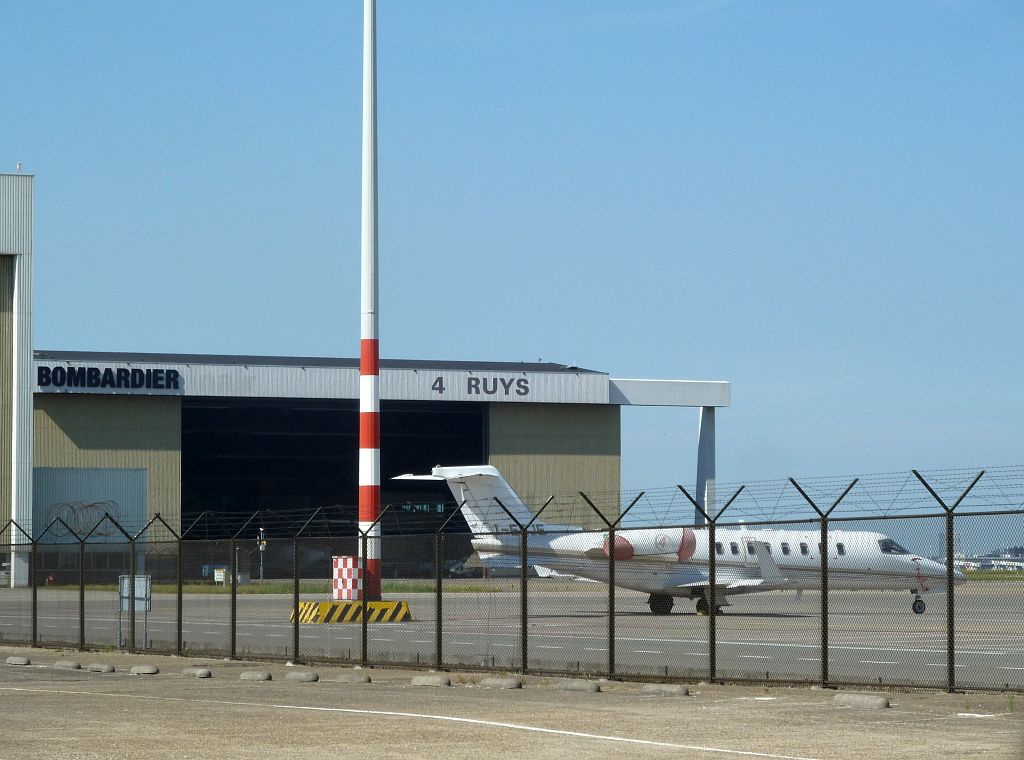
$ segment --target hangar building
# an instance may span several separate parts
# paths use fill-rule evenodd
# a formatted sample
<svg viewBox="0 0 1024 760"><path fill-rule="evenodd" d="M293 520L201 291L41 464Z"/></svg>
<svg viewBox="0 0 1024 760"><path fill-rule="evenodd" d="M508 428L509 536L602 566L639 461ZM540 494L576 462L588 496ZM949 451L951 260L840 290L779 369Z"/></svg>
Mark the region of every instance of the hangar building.
<svg viewBox="0 0 1024 760"><path fill-rule="evenodd" d="M250 513L258 509L309 509L332 504L357 504L359 367L357 359L54 351L32 351L32 176L0 174L0 526L12 519L37 534L55 514L87 526L109 510L127 527L140 527L157 512L177 530L201 513ZM620 490L620 412L624 405L696 406L702 409L697 483L714 481L714 408L730 404L728 382L618 379L598 371L552 363L383 360L381 364L383 503L417 501L422 481L391 481L393 475L427 471L436 464L494 464L525 498L585 492L615 494ZM594 516L574 515L574 522L591 521ZM555 504L550 520L563 520Z"/></svg>

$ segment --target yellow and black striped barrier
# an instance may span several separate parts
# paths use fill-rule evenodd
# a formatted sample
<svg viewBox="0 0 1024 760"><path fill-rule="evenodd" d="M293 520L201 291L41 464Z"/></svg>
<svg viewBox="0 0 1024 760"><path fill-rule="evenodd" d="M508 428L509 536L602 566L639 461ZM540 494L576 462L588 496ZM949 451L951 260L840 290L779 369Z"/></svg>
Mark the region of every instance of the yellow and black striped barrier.
<svg viewBox="0 0 1024 760"><path fill-rule="evenodd" d="M363 601L339 601L317 602L299 602L299 623L362 623ZM407 601L366 601L367 623L400 622L413 621ZM296 611L292 610L290 620L294 623Z"/></svg>

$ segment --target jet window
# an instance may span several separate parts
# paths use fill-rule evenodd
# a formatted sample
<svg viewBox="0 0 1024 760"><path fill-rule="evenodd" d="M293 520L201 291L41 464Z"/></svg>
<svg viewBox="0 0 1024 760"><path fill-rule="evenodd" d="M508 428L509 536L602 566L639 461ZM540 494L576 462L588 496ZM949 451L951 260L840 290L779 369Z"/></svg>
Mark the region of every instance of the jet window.
<svg viewBox="0 0 1024 760"><path fill-rule="evenodd" d="M724 554L724 548L722 542L715 542L715 551L718 556Z"/></svg>
<svg viewBox="0 0 1024 760"><path fill-rule="evenodd" d="M765 546L767 550L767 551L770 555L772 552L772 550L771 545L766 543Z"/></svg>
<svg viewBox="0 0 1024 760"><path fill-rule="evenodd" d="M846 552L844 543L837 543L837 549L838 555L843 556L845 556Z"/></svg>
<svg viewBox="0 0 1024 760"><path fill-rule="evenodd" d="M748 541L747 546L747 550L748 554L755 554L755 551L754 544Z"/></svg>
<svg viewBox="0 0 1024 760"><path fill-rule="evenodd" d="M790 545L787 543L783 542L781 545L783 555L789 556L791 552Z"/></svg>
<svg viewBox="0 0 1024 760"><path fill-rule="evenodd" d="M878 541L882 553L891 554L910 554L910 552L896 542L888 538L886 538Z"/></svg>
<svg viewBox="0 0 1024 760"><path fill-rule="evenodd" d="M740 552L738 544L735 542L731 542L730 545L731 554L735 555L739 555Z"/></svg>
<svg viewBox="0 0 1024 760"><path fill-rule="evenodd" d="M800 545L801 555L805 556L809 556L809 546L805 543L801 542Z"/></svg>

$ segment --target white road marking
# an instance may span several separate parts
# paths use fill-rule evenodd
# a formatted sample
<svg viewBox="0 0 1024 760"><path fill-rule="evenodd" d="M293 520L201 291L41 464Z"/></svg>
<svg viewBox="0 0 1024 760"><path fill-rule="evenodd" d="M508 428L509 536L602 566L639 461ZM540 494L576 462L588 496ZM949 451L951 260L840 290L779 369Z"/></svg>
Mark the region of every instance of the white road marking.
<svg viewBox="0 0 1024 760"><path fill-rule="evenodd" d="M959 718L960 717L990 718L997 717L995 714L984 714L962 713L958 713Z"/></svg>
<svg viewBox="0 0 1024 760"><path fill-rule="evenodd" d="M885 665L894 664L899 664L895 661L868 661L864 660L859 663L866 664L887 664Z"/></svg>
<svg viewBox="0 0 1024 760"><path fill-rule="evenodd" d="M738 655L738 658L757 659L772 659L767 655Z"/></svg>
<svg viewBox="0 0 1024 760"><path fill-rule="evenodd" d="M634 650L634 654L665 654L659 651L645 650Z"/></svg>
<svg viewBox="0 0 1024 760"><path fill-rule="evenodd" d="M17 687L0 687L4 691L56 694L143 700L197 703L284 710L294 710L416 719L489 726L520 731L621 743L748 757L767 758L771 760L822 760L817 758L697 745L690 745L618 736L594 734L519 724L443 715L347 708L322 707L284 704L242 702L222 700L183 698L55 689L36 689ZM759 697L755 700L767 700L775 698Z"/></svg>
<svg viewBox="0 0 1024 760"><path fill-rule="evenodd" d="M1013 670L1015 671L1020 670L1024 670L1024 667L1018 667L1000 666L999 669L1006 670Z"/></svg>
<svg viewBox="0 0 1024 760"><path fill-rule="evenodd" d="M561 649L564 647L559 646L555 646L537 645L536 648L551 649Z"/></svg>

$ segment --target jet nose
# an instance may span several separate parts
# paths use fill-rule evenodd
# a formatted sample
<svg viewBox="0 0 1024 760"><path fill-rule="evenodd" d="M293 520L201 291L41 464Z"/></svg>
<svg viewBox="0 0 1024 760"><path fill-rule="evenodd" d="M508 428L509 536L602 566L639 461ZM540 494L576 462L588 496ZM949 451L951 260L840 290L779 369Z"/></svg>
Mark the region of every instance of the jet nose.
<svg viewBox="0 0 1024 760"><path fill-rule="evenodd" d="M954 583L957 584L963 583L966 579L966 577L962 571L954 569L953 578L954 576Z"/></svg>

